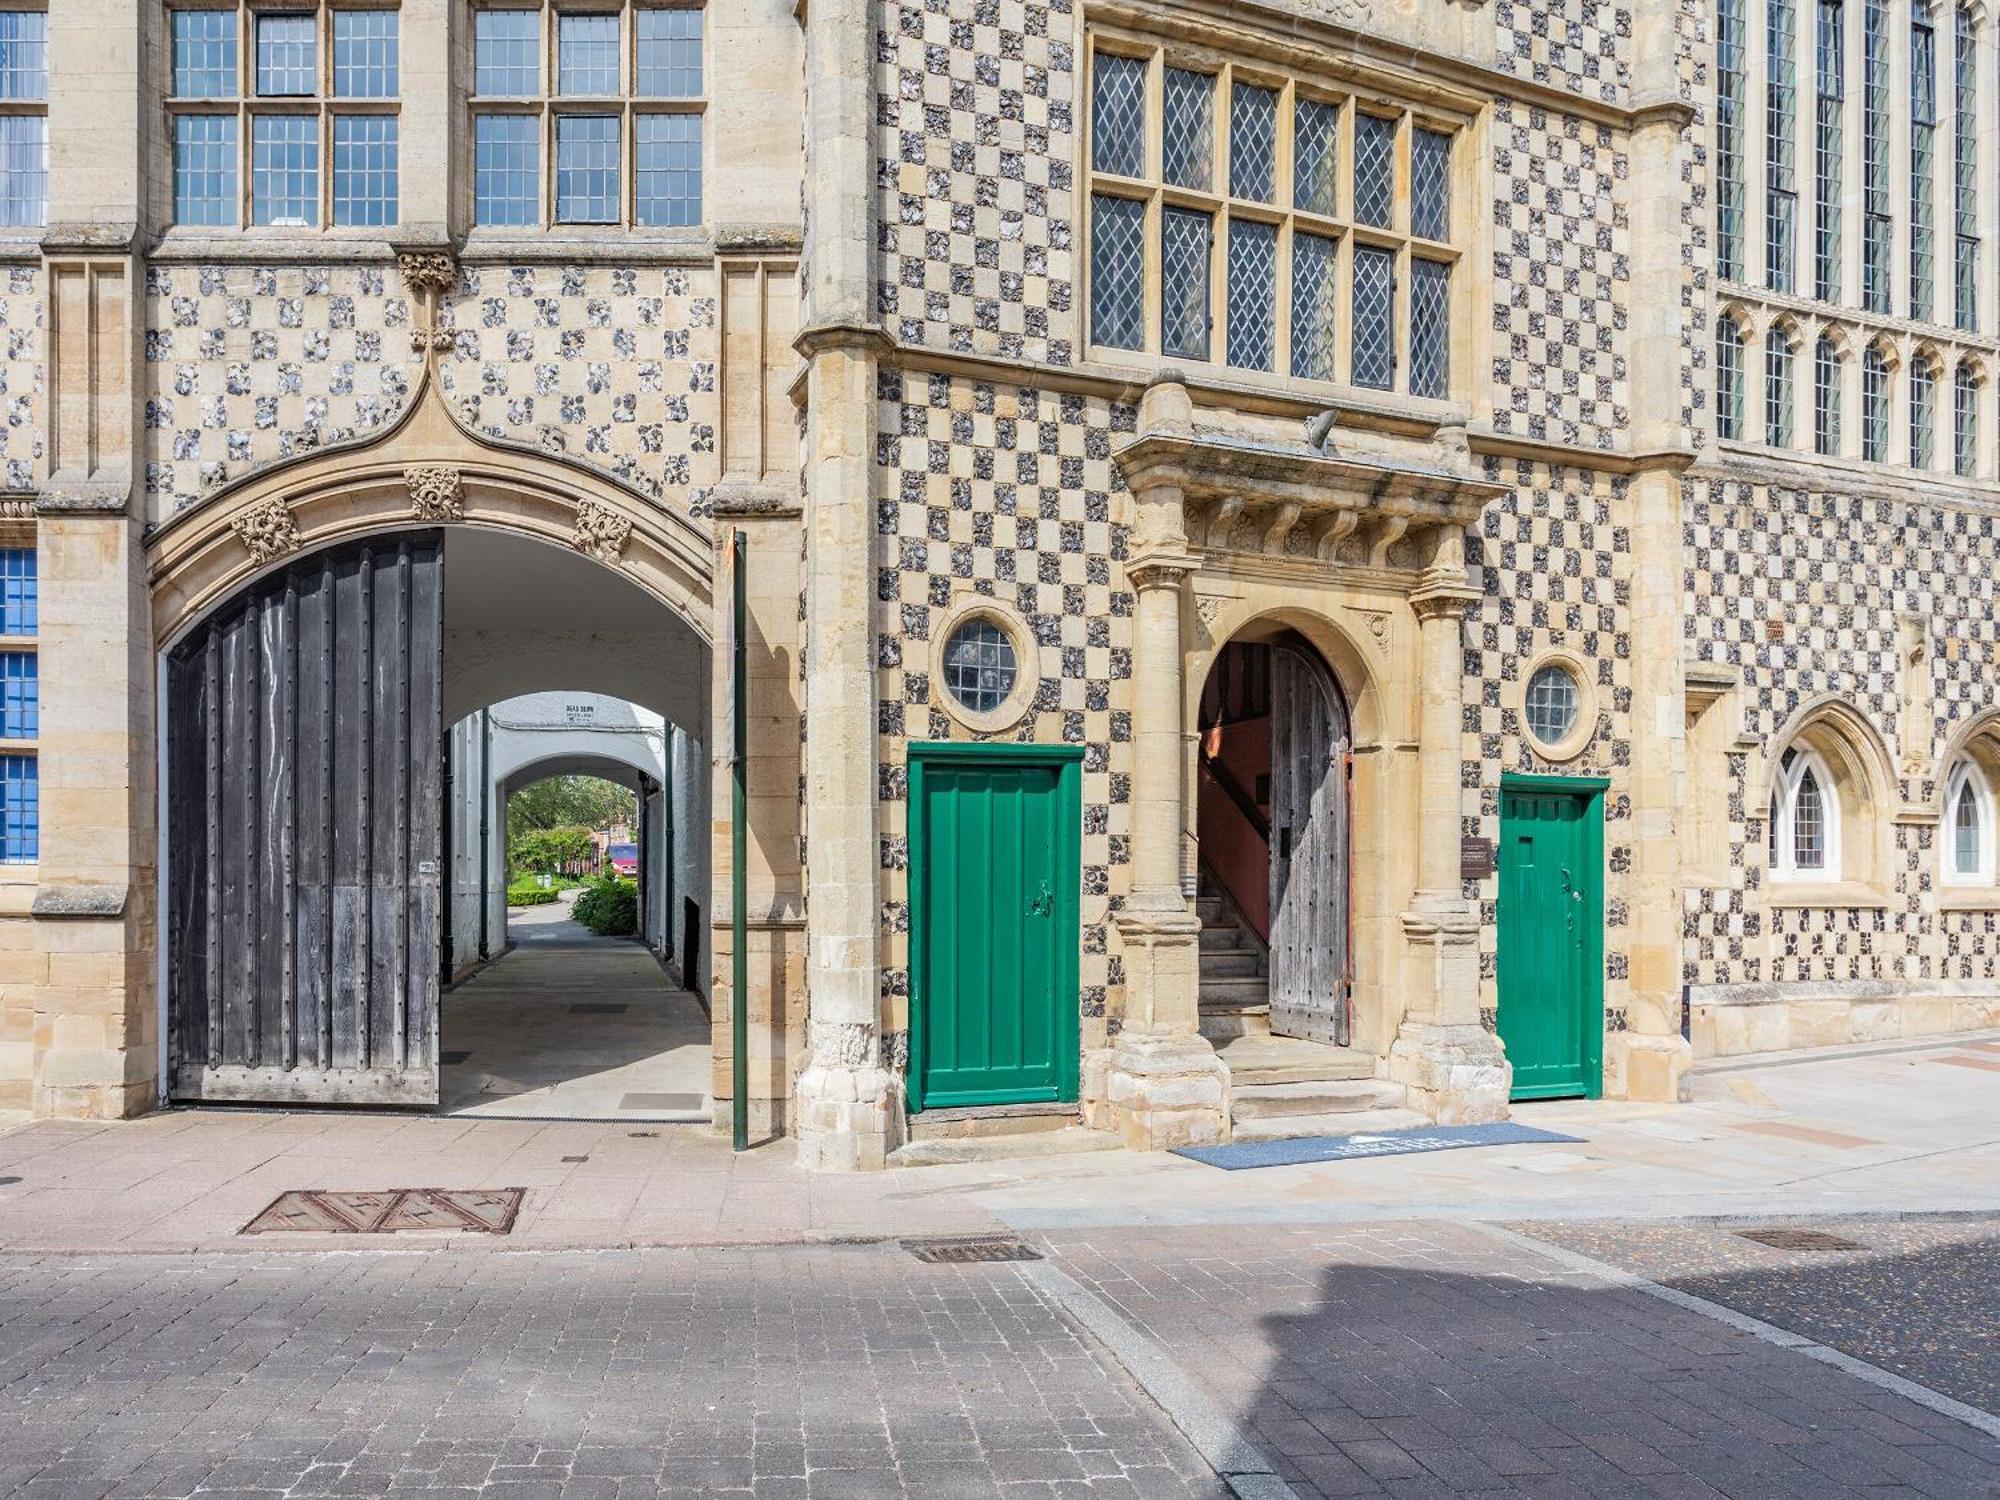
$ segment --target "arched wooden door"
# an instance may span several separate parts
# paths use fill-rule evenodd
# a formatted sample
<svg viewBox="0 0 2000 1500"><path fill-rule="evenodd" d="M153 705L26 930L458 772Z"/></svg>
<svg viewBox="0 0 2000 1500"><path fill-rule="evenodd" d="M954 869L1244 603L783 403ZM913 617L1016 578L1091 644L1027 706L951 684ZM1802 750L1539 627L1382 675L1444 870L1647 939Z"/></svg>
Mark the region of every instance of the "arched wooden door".
<svg viewBox="0 0 2000 1500"><path fill-rule="evenodd" d="M1345 705L1328 671L1305 650L1279 643L1271 648L1270 1008L1272 1029L1278 1034L1343 1045L1349 1040L1350 952L1349 871L1349 800L1350 732Z"/></svg>

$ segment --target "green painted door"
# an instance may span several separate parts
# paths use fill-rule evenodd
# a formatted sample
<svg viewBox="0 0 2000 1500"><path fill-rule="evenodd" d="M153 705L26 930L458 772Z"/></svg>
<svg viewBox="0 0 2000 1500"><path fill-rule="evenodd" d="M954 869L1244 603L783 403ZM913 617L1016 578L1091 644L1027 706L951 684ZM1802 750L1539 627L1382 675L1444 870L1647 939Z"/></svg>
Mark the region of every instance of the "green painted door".
<svg viewBox="0 0 2000 1500"><path fill-rule="evenodd" d="M1594 784L1564 788L1541 781L1523 784L1503 783L1497 941L1498 1030L1513 1068L1513 1099L1596 1096L1601 1090L1602 1011L1602 832L1600 791Z"/></svg>
<svg viewBox="0 0 2000 1500"><path fill-rule="evenodd" d="M912 1109L1074 1100L1078 1089L1080 749L949 743L911 746L911 1062L909 1092Z"/></svg>

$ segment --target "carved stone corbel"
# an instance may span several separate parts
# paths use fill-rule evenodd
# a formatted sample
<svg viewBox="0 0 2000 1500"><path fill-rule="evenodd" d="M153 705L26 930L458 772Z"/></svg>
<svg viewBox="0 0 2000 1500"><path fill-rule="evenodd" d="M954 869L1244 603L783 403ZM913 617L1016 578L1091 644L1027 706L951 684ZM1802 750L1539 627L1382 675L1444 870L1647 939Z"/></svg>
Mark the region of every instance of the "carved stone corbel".
<svg viewBox="0 0 2000 1500"><path fill-rule="evenodd" d="M1357 529L1359 522L1359 512L1344 509L1324 517L1316 523L1311 533L1313 555L1322 562L1336 562L1341 543Z"/></svg>
<svg viewBox="0 0 2000 1500"><path fill-rule="evenodd" d="M464 518L464 496L461 474L457 468L444 465L413 465L405 469L404 476L411 500L413 514L420 520L435 522L459 521Z"/></svg>
<svg viewBox="0 0 2000 1500"><path fill-rule="evenodd" d="M584 499L578 503L571 544L574 549L608 565L617 565L629 540L632 528L631 521L595 501Z"/></svg>
<svg viewBox="0 0 2000 1500"><path fill-rule="evenodd" d="M298 550L302 540L293 511L282 498L273 497L231 519L231 528L249 553L253 563L262 566Z"/></svg>
<svg viewBox="0 0 2000 1500"><path fill-rule="evenodd" d="M442 253L423 252L398 255L398 269L406 285L413 293L432 297L455 288L457 283L457 267L452 256Z"/></svg>
<svg viewBox="0 0 2000 1500"><path fill-rule="evenodd" d="M1283 554L1287 538L1296 525L1303 508L1299 501L1284 501L1273 509L1260 537L1260 550L1266 554L1275 556Z"/></svg>
<svg viewBox="0 0 2000 1500"><path fill-rule="evenodd" d="M1202 544L1213 551L1226 548L1236 519L1244 508L1244 497L1239 494L1226 496L1213 503L1203 521L1202 530Z"/></svg>
<svg viewBox="0 0 2000 1500"><path fill-rule="evenodd" d="M1378 568L1387 567L1390 550L1409 530L1411 523L1409 515L1391 515L1384 517L1377 533L1372 540L1369 551L1369 564Z"/></svg>

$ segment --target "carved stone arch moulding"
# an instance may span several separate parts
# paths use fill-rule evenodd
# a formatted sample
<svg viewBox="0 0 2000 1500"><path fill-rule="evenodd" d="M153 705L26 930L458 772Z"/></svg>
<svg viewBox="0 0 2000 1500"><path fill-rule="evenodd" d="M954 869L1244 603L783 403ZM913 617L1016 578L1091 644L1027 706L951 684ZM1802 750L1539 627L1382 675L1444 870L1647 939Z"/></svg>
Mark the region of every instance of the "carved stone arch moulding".
<svg viewBox="0 0 2000 1500"><path fill-rule="evenodd" d="M464 493L461 471L452 465L409 465L403 473L410 495L412 512L418 519L431 522L459 521L464 517Z"/></svg>
<svg viewBox="0 0 2000 1500"><path fill-rule="evenodd" d="M633 531L631 521L597 502L586 499L578 502L571 544L575 549L609 565L615 565L621 557Z"/></svg>
<svg viewBox="0 0 2000 1500"><path fill-rule="evenodd" d="M272 497L234 517L229 524L249 554L253 564L261 567L299 550L302 540L295 515L290 506L282 497Z"/></svg>

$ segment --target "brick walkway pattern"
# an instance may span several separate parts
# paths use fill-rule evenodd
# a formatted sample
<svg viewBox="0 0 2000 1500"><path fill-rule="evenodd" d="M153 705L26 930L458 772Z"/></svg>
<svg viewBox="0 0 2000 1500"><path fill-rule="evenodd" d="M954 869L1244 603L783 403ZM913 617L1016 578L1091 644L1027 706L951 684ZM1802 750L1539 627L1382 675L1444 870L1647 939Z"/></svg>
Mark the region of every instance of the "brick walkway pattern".
<svg viewBox="0 0 2000 1500"><path fill-rule="evenodd" d="M1303 1500L1340 1496L1676 1497L1757 1500L2000 1496L2000 1446L1968 1427L1822 1364L1739 1333L1705 1316L1528 1255L1469 1226L1375 1224L1334 1228L1165 1229L1055 1236L1056 1264L1152 1335L1234 1417Z"/></svg>
<svg viewBox="0 0 2000 1500"><path fill-rule="evenodd" d="M481 1496L483 1500L628 1500L642 1496L754 1497L758 1500L1071 1500L1218 1500L1226 1493L1159 1410L1006 1266L928 1267L891 1246L755 1250L474 1255L456 1253L0 1258L0 1494L15 1500L95 1500L99 1497Z"/></svg>

